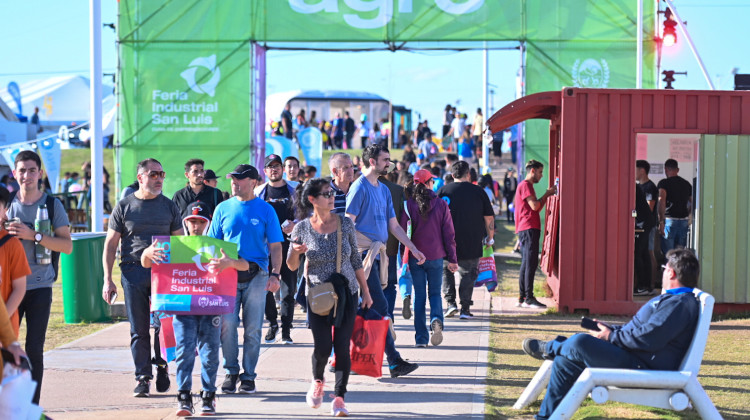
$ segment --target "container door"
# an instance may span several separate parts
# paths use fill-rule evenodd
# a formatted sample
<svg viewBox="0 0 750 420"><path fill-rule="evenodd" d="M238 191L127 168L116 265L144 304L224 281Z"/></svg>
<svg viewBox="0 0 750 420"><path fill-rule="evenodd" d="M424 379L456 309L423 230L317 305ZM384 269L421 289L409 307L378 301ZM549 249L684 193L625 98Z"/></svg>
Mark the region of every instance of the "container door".
<svg viewBox="0 0 750 420"><path fill-rule="evenodd" d="M701 263L701 275L699 287L713 295L718 303L750 303L750 224L748 213L750 206L750 143L750 136L714 135L704 135L700 142L700 166L697 225L697 246L698 256Z"/></svg>

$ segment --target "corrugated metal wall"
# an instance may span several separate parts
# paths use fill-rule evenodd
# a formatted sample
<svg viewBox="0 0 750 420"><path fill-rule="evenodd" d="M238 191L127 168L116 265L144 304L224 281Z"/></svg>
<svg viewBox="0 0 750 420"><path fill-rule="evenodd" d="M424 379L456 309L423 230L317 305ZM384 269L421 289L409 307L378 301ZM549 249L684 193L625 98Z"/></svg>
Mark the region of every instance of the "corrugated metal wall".
<svg viewBox="0 0 750 420"><path fill-rule="evenodd" d="M632 91L594 90L580 90L564 91L562 99L562 129L559 172L561 189L559 269L560 275L560 309L567 312L585 308L593 313L631 313L637 306L632 299L634 228L632 215L635 187L635 145L631 122L639 119L640 103L635 101Z"/></svg>
<svg viewBox="0 0 750 420"><path fill-rule="evenodd" d="M700 160L699 219L698 254L702 265L701 280L701 288L713 295L718 303L750 303L750 221L748 215L750 211L750 135L704 135L700 143Z"/></svg>

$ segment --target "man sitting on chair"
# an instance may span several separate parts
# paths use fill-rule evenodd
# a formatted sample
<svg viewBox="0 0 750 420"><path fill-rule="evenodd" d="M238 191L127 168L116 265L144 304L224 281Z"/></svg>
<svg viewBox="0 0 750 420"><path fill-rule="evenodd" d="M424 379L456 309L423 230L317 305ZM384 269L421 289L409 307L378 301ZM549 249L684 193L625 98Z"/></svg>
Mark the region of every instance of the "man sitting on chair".
<svg viewBox="0 0 750 420"><path fill-rule="evenodd" d="M523 349L528 355L543 360L554 360L546 393L536 419L548 419L586 367L603 368L665 370L676 370L685 356L695 331L700 310L700 302L692 292L697 283L699 275L699 262L693 253L685 249L675 249L668 252L662 280L663 287L662 294L651 299L640 309L631 321L622 326L611 326L597 321L598 331L593 330L586 334L576 334L568 339L559 335L555 340L546 342L534 339L524 339Z"/></svg>

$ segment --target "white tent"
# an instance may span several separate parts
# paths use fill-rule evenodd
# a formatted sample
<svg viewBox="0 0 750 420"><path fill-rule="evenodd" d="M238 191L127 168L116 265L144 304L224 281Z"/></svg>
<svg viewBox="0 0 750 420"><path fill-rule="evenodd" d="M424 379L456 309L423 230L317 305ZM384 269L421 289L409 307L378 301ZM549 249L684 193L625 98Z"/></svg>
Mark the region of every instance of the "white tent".
<svg viewBox="0 0 750 420"><path fill-rule="evenodd" d="M30 118L36 106L40 109L39 115L41 124L45 126L52 126L69 125L74 122L79 125L89 120L90 112L89 108L90 82L88 78L81 76L59 76L46 79L24 83L19 86L23 114ZM103 87L103 104L110 106L102 109L105 116L115 105L112 86L104 86ZM12 111L18 113L18 106L5 87L0 92L0 97L10 107Z"/></svg>

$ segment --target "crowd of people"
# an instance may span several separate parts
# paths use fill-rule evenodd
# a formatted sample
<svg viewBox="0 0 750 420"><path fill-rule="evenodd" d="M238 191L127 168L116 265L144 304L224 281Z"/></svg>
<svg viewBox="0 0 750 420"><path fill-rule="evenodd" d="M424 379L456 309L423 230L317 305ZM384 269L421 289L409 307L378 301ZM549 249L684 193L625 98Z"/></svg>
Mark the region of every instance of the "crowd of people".
<svg viewBox="0 0 750 420"><path fill-rule="evenodd" d="M323 316L303 306L313 338L312 381L305 400L310 407L319 408L324 400L326 367L336 375L331 411L334 416L349 415L344 400L351 368L349 345L356 313L389 320L391 328L384 342L389 374L395 378L415 372L419 364L406 361L397 350L393 326L396 298L402 299L402 319L413 319L416 348L440 345L446 332L445 318L471 319L472 295L484 246L493 240L495 224L494 201L506 198L506 221L515 223L522 255L518 306L545 308L532 294L540 230L539 214L549 197L557 193L554 185L537 199L533 186L543 178L543 164L533 160L526 163L526 177L519 183L510 169L501 185L486 174L479 176L469 161L451 153L441 160L432 152L427 135L417 151L407 144L403 161L392 161L388 148L376 143L365 147L360 157L337 151L328 160L330 179L304 173L297 158L267 155L262 174L250 164L239 164L226 177L232 181L230 194L216 188L217 175L200 159L189 159L184 166L186 185L169 199L162 192L165 173L160 162L150 157L135 167L137 181L127 188L111 212L102 258L105 269L102 298L109 303L118 292L111 273L119 251L122 287L129 321L137 397L149 397L153 378L158 393L170 390L168 362L161 358L158 317L150 316L151 266L166 262L166 250L151 239L155 236L204 235L238 244L238 259L223 253L210 261L211 269L218 272L231 268L237 271L236 303L232 313L221 315L175 315L178 416L194 415L191 376L197 348L201 361L201 415L215 414L220 348L225 376L220 386L223 393L255 393L264 318L268 323L265 343L276 343L279 330L282 345L294 345L291 333L297 293L330 282L337 290L339 309ZM73 251L65 207L39 187L43 172L38 154L26 150L16 156L14 170L19 188L12 193L0 186L0 256L1 268L0 344L15 355L29 357L37 386L33 401L38 404L44 371L43 350L51 304L51 287L57 276L56 255ZM636 228L643 235L636 250L645 266L650 229L658 229L667 262L661 285L668 295L681 296L695 285L699 269L691 253L671 249L684 246L692 196L690 184L678 176L677 162L671 159L665 163L667 178L651 189L648 163L637 163L642 214L656 214ZM534 357L554 359L561 379L551 382L539 419L552 411L587 361L585 354L602 346L577 337L550 342L526 341L523 349ZM691 320L669 334L655 324L649 338L658 332L666 338L657 344L677 346L657 364L644 359L629 342L644 342L635 326L606 327L593 337L637 354L612 363L645 368L672 366L685 345L683 330L695 327ZM694 318L690 298L676 297L660 310L665 295L654 298L654 308L635 316L636 325L650 324L660 317L669 320L680 314ZM33 226L41 206L47 207L52 234L37 232ZM636 267L636 291L655 286L646 275L650 269ZM24 350L14 339L24 318L28 326ZM53 251L53 261L38 260L36 244ZM239 355L241 319L243 329L241 361Z"/></svg>
<svg viewBox="0 0 750 420"><path fill-rule="evenodd" d="M368 316L393 320L397 295L404 301L402 317L413 320L417 348L442 344L446 318L460 313L460 319L471 319L472 294L483 243L494 235L494 211L485 190L473 183L469 163L455 159L450 168L450 183L435 191L436 173L423 168L410 175L403 163L393 166L388 149L371 144L357 157L339 151L328 160L331 178L301 178L297 159L270 154L264 160L263 175L251 165L241 164L226 176L232 180L229 198L209 184L217 175L204 169L204 161L192 158L185 163L186 187L176 192L171 200L160 193L165 174L159 161L150 158L139 163L137 170L138 185L115 205L110 220L104 251L105 282L101 297L107 301L118 291L111 274L119 246L123 288L131 330L131 348L135 369L134 397L148 397L154 376L157 392L166 392L170 386L167 363L161 358L158 340L149 334L150 266L164 262L165 251L151 241L152 236L200 234L238 244L238 259L221 256L210 263L218 271L231 267L238 271L235 311L218 319L214 316L177 316L175 321L178 415L193 415L190 376L197 344L202 363L201 414L214 414L219 347L222 351L225 376L220 386L223 393L256 393L257 368L264 318L268 321L265 343L275 343L280 329L281 344L294 345L291 334L297 290L331 282L340 290L337 314L324 316L307 309L306 320L314 338L312 381L305 400L314 409L322 405L326 366L336 374L331 413L337 417L348 414L344 401L350 369L349 343L356 313L364 311ZM419 364L405 361L396 348L394 329L385 336L385 353L391 378L412 374ZM242 357L239 361L239 321L243 322ZM274 295L279 291L280 324ZM154 319L155 336L159 330L158 319Z"/></svg>

